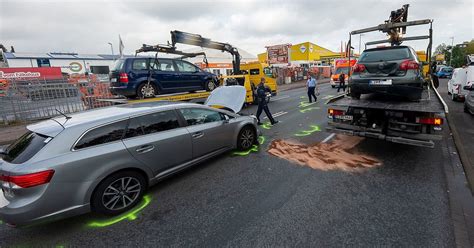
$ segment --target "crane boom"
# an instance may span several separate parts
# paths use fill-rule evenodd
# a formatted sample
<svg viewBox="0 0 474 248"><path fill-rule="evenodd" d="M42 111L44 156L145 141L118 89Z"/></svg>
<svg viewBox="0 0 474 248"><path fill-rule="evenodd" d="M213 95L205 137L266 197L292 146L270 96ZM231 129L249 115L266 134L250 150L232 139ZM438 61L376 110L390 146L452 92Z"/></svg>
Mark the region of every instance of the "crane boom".
<svg viewBox="0 0 474 248"><path fill-rule="evenodd" d="M171 38L172 44L170 45L174 48L177 43L198 46L218 50L229 53L233 56L233 61L232 61L234 73L236 75L241 75L240 66L240 55L237 48L227 43L213 41L207 38L202 37L201 35L184 32L176 30L171 32Z"/></svg>

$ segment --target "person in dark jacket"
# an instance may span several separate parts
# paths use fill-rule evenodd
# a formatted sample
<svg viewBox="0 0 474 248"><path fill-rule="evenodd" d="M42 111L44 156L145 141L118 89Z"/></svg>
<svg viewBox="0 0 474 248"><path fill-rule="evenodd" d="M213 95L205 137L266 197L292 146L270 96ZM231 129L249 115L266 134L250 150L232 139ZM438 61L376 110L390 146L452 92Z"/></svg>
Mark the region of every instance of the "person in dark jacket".
<svg viewBox="0 0 474 248"><path fill-rule="evenodd" d="M267 93L269 93L272 91L267 87L265 85L265 78L262 77L260 82L257 87L256 92L258 104L258 109L256 115L258 121L258 125L261 125L260 116L262 112L262 109L266 114L272 125L277 123L280 121L275 121L268 107L267 102Z"/></svg>
<svg viewBox="0 0 474 248"><path fill-rule="evenodd" d="M337 92L339 92L342 87L343 91L344 92L346 87L345 84L345 74L342 72L339 76L339 86Z"/></svg>

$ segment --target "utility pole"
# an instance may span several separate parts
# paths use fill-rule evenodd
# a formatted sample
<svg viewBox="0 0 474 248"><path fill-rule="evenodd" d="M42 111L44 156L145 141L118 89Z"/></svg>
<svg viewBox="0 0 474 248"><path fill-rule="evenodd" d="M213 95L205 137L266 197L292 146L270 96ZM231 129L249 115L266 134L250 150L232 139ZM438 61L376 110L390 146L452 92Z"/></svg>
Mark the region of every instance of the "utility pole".
<svg viewBox="0 0 474 248"><path fill-rule="evenodd" d="M451 46L450 61L449 66L453 65L452 64L453 52L454 35L453 37L450 37L451 41L452 41L451 44L452 42Z"/></svg>

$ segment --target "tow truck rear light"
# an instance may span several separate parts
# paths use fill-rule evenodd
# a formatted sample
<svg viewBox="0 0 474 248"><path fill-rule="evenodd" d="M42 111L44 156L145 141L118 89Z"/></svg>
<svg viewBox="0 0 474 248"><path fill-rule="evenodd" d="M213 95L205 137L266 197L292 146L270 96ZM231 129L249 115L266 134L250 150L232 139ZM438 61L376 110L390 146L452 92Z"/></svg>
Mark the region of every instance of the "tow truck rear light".
<svg viewBox="0 0 474 248"><path fill-rule="evenodd" d="M127 83L129 82L128 77L129 76L125 73L120 73L119 76L119 82L122 83Z"/></svg>
<svg viewBox="0 0 474 248"><path fill-rule="evenodd" d="M22 175L9 176L5 175L0 175L0 181L1 181L14 184L22 188L28 188L38 186L44 184L49 183L54 174L54 170L47 170L45 171Z"/></svg>
<svg viewBox="0 0 474 248"><path fill-rule="evenodd" d="M438 117L434 117L436 118L417 118L417 123L423 124L434 125L442 125L443 123L443 119Z"/></svg>
<svg viewBox="0 0 474 248"><path fill-rule="evenodd" d="M355 64L352 69L353 69L353 72L362 72L366 70L365 66L362 64Z"/></svg>
<svg viewBox="0 0 474 248"><path fill-rule="evenodd" d="M344 115L344 111L340 110L332 109L328 109L328 114L331 116L337 116Z"/></svg>
<svg viewBox="0 0 474 248"><path fill-rule="evenodd" d="M419 64L414 60L405 60L400 64L399 68L401 71L414 70L418 70L419 68Z"/></svg>

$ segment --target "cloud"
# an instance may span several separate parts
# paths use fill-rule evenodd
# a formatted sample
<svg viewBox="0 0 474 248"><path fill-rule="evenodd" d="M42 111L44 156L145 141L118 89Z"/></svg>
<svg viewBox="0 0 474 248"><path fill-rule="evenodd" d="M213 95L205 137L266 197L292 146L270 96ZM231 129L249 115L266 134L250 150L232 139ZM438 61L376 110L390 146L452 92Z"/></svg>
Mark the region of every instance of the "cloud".
<svg viewBox="0 0 474 248"><path fill-rule="evenodd" d="M110 47L107 43L112 42L117 53L118 43L118 34L122 36L126 53L132 53L144 43L149 44L166 43L170 38L170 30L179 30L200 34L216 41L226 42L255 54L265 50L265 46L284 43L294 44L307 41L313 42L338 52L341 41L347 42L349 31L376 25L388 18L390 11L400 7L408 1L371 0L363 1L312 1L308 0L276 1L195 1L144 1L118 0L97 2L88 0L45 1L0 0L0 7L2 11L0 18L0 42L7 46L14 45L17 51L30 52L73 51L83 53L110 53ZM449 37L455 36L455 43L473 39L474 31L472 13L474 9L472 1L462 0L446 2L439 0L410 1L409 20L434 18L434 44L449 43ZM374 33L360 37L362 48L365 41L385 38L384 33ZM427 33L427 27L410 27L407 35L418 35ZM423 51L426 47L426 42L414 42L415 49ZM354 47L358 48L359 37L353 37Z"/></svg>

